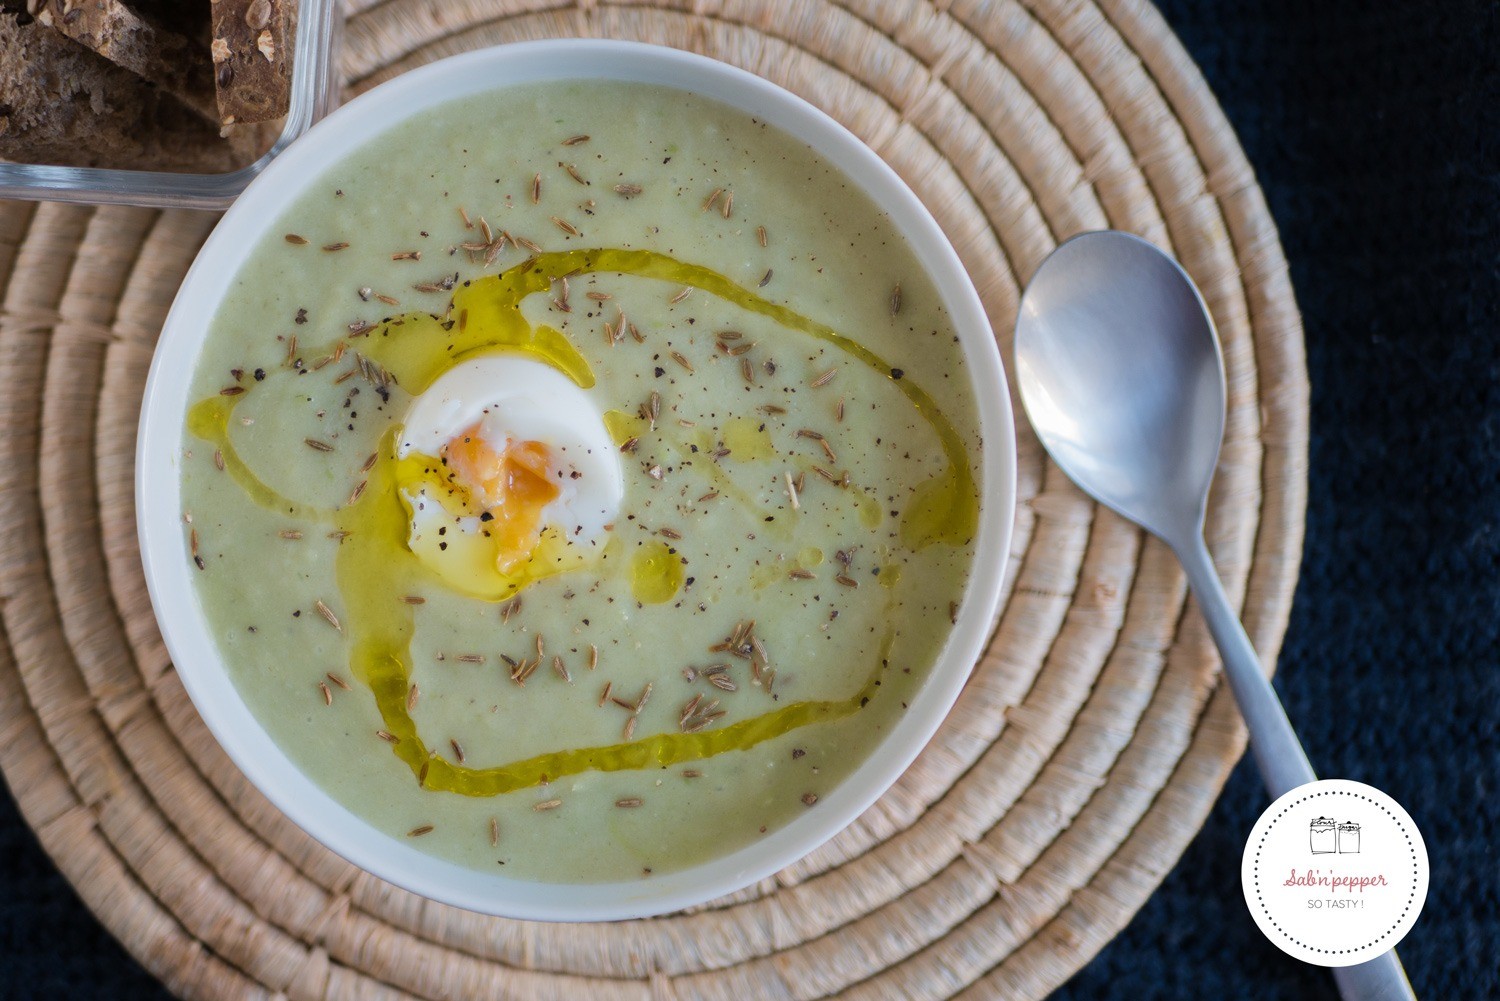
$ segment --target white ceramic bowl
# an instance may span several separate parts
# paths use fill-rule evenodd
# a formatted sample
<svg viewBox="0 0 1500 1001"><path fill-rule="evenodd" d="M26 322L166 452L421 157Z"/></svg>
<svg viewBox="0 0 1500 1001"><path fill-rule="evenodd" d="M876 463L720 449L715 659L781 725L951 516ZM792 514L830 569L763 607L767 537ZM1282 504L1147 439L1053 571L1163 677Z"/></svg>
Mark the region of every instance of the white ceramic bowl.
<svg viewBox="0 0 1500 1001"><path fill-rule="evenodd" d="M824 113L761 78L712 60L672 49L626 42L561 40L508 45L454 57L405 74L352 101L309 131L252 183L216 227L186 277L162 331L146 387L137 451L138 531L150 596L169 652L196 707L224 749L261 792L303 829L343 857L384 879L430 898L480 912L543 920L606 920L659 914L703 902L770 875L813 850L851 822L894 782L934 733L969 676L996 612L1014 510L1014 426L998 351L980 301L954 250L919 200L877 155ZM978 554L957 624L924 686L877 751L813 809L748 847L693 868L644 880L605 884L544 884L511 879L434 858L377 830L339 804L300 771L255 719L233 686L198 605L181 517L181 488L178 463L192 371L210 318L251 250L284 209L344 153L369 141L390 124L450 100L510 84L581 78L643 82L696 92L767 121L809 144L884 207L928 269L962 342L978 404L983 443Z"/></svg>

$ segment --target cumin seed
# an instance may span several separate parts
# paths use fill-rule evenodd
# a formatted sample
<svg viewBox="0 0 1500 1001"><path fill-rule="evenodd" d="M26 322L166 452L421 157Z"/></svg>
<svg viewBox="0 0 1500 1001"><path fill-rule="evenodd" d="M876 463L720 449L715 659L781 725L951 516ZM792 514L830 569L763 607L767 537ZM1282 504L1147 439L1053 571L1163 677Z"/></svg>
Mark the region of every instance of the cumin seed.
<svg viewBox="0 0 1500 1001"><path fill-rule="evenodd" d="M812 388L820 388L830 383L835 377L837 373L837 369L831 369L818 376L808 384Z"/></svg>
<svg viewBox="0 0 1500 1001"><path fill-rule="evenodd" d="M703 773L699 770L695 769L684 769L682 773L683 777L689 779L693 779L701 777Z"/></svg>
<svg viewBox="0 0 1500 1001"><path fill-rule="evenodd" d="M457 210L465 229L470 230L474 229L474 224L464 206L459 205Z"/></svg>
<svg viewBox="0 0 1500 1001"><path fill-rule="evenodd" d="M724 189L720 188L715 188L703 203L701 207L701 211L707 211L712 208L722 194Z"/></svg>
<svg viewBox="0 0 1500 1001"><path fill-rule="evenodd" d="M405 704L408 714L416 710L420 697L420 692L419 685L413 683L409 687Z"/></svg>
<svg viewBox="0 0 1500 1001"><path fill-rule="evenodd" d="M844 586L857 589L859 585L857 581L846 574L841 573L834 578L835 582Z"/></svg>
<svg viewBox="0 0 1500 1001"><path fill-rule="evenodd" d="M658 534L665 538L676 540L680 540L683 536L677 531L669 527L663 527L658 530Z"/></svg>
<svg viewBox="0 0 1500 1001"><path fill-rule="evenodd" d="M329 671L325 676L328 680L338 687L346 691L352 691L352 687L339 676Z"/></svg>
<svg viewBox="0 0 1500 1001"><path fill-rule="evenodd" d="M351 245L347 242L337 242L323 245L322 250L326 252L337 252L346 249Z"/></svg>
<svg viewBox="0 0 1500 1001"><path fill-rule="evenodd" d="M558 216L553 216L549 218L559 229L571 236L580 236L581 233L574 225Z"/></svg>
<svg viewBox="0 0 1500 1001"><path fill-rule="evenodd" d="M754 383L754 372L752 364L748 357L741 357L741 373L744 379L748 383Z"/></svg>
<svg viewBox="0 0 1500 1001"><path fill-rule="evenodd" d="M718 719L727 714L723 712L718 712L703 717L699 717L690 722L690 724L682 728L683 732L689 734L698 732L706 728Z"/></svg>
<svg viewBox="0 0 1500 1001"><path fill-rule="evenodd" d="M401 600L406 604L411 605L420 605L425 603L426 599L423 597L415 595L404 595Z"/></svg>
<svg viewBox="0 0 1500 1001"><path fill-rule="evenodd" d="M552 664L554 670L566 683L572 683L571 675L562 659L561 655L555 655Z"/></svg>
<svg viewBox="0 0 1500 1001"><path fill-rule="evenodd" d="M616 808L623 808L627 809L640 807L643 803L642 799L638 797L626 797L615 801Z"/></svg>
<svg viewBox="0 0 1500 1001"><path fill-rule="evenodd" d="M690 296L693 290L692 287L684 287L669 299L669 304L674 305L681 302Z"/></svg>
<svg viewBox="0 0 1500 1001"><path fill-rule="evenodd" d="M406 260L421 261L421 251L417 250L402 251L391 253L391 261L402 261Z"/></svg>
<svg viewBox="0 0 1500 1001"><path fill-rule="evenodd" d="M388 743L396 745L400 743L400 738L383 729L379 729L375 731L377 737Z"/></svg>
<svg viewBox="0 0 1500 1001"><path fill-rule="evenodd" d="M326 706L331 706L333 699L332 693L327 684L320 680L317 685L320 690Z"/></svg>
<svg viewBox="0 0 1500 1001"><path fill-rule="evenodd" d="M543 812L555 809L562 805L562 800L555 798L533 804L532 809L536 812Z"/></svg>
<svg viewBox="0 0 1500 1001"><path fill-rule="evenodd" d="M301 531L290 529L278 530L278 535L282 540L295 541L300 540L303 536Z"/></svg>
<svg viewBox="0 0 1500 1001"><path fill-rule="evenodd" d="M690 373L695 372L694 368L684 355L677 351L672 351L671 356L680 366Z"/></svg>
<svg viewBox="0 0 1500 1001"><path fill-rule="evenodd" d="M540 254L544 252L540 245L529 239L523 237L511 236L511 241L534 254Z"/></svg>
<svg viewBox="0 0 1500 1001"><path fill-rule="evenodd" d="M889 305L890 314L894 316L900 312L902 305L902 292L900 282L896 283L890 296Z"/></svg>
<svg viewBox="0 0 1500 1001"><path fill-rule="evenodd" d="M768 243L767 231L765 226L762 225L757 227L757 238L760 246L763 248L767 247Z"/></svg>
<svg viewBox="0 0 1500 1001"><path fill-rule="evenodd" d="M734 198L734 194L731 189L726 195L721 207L722 217L728 220L731 216Z"/></svg>
<svg viewBox="0 0 1500 1001"><path fill-rule="evenodd" d="M415 828L408 832L407 836L411 838L421 837L431 832L435 829L434 825L429 824L425 824Z"/></svg>
<svg viewBox="0 0 1500 1001"><path fill-rule="evenodd" d="M806 792L801 797L801 802L807 806L813 806L818 800L817 795L811 792Z"/></svg>
<svg viewBox="0 0 1500 1001"><path fill-rule="evenodd" d="M758 283L758 287L764 288L770 281L773 275L773 269L768 268L763 276Z"/></svg>
<svg viewBox="0 0 1500 1001"><path fill-rule="evenodd" d="M562 141L561 145L566 146L574 146L588 141L591 137L587 134L579 134L568 138Z"/></svg>
<svg viewBox="0 0 1500 1001"><path fill-rule="evenodd" d="M590 183L582 177L573 163L564 164L564 169L573 180L580 185L586 186Z"/></svg>
<svg viewBox="0 0 1500 1001"><path fill-rule="evenodd" d="M591 671L597 668L599 656L597 646L590 643L590 654L588 668Z"/></svg>
<svg viewBox="0 0 1500 1001"><path fill-rule="evenodd" d="M245 388L241 386L235 386L231 385L220 390L220 395L228 397L238 396L246 392Z"/></svg>
<svg viewBox="0 0 1500 1001"><path fill-rule="evenodd" d="M612 682L607 681L597 706L602 707L611 699L612 686Z"/></svg>
<svg viewBox="0 0 1500 1001"><path fill-rule="evenodd" d="M631 183L622 183L614 186L613 190L618 194L625 198L631 198L641 194L643 189L640 185Z"/></svg>
<svg viewBox="0 0 1500 1001"><path fill-rule="evenodd" d="M499 832L498 819L493 816L489 818L489 835L491 847L498 846Z"/></svg>
<svg viewBox="0 0 1500 1001"><path fill-rule="evenodd" d="M308 244L310 242L304 237L295 233L285 233L284 240L289 244L299 246Z"/></svg>
<svg viewBox="0 0 1500 1001"><path fill-rule="evenodd" d="M221 472L225 470L225 461L221 450L216 449L213 456L213 461L217 470Z"/></svg>
<svg viewBox="0 0 1500 1001"><path fill-rule="evenodd" d="M315 601L315 608L320 616L321 616L331 625L337 630L342 631L341 625L338 619L334 613L320 598Z"/></svg>
<svg viewBox="0 0 1500 1001"><path fill-rule="evenodd" d="M622 730L622 737L623 741L628 742L631 740L635 731L638 717L632 714L627 720Z"/></svg>
<svg viewBox="0 0 1500 1001"><path fill-rule="evenodd" d="M788 573L789 579L798 580L802 580L815 579L815 574L805 569L798 568L793 570Z"/></svg>
<svg viewBox="0 0 1500 1001"><path fill-rule="evenodd" d="M800 502L797 488L794 484L790 471L783 471L790 503L794 511L800 508Z"/></svg>
<svg viewBox="0 0 1500 1001"><path fill-rule="evenodd" d="M463 765L466 760L466 756L460 743L455 739L450 739L450 746L453 751L458 764Z"/></svg>

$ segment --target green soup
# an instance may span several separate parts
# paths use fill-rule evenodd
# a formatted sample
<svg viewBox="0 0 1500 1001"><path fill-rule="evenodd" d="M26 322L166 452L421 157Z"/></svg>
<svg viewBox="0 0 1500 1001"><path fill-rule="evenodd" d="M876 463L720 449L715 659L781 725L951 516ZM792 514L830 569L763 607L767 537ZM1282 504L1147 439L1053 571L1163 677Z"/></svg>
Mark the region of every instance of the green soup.
<svg viewBox="0 0 1500 1001"><path fill-rule="evenodd" d="M977 514L978 419L957 337L922 267L881 210L805 145L740 112L683 92L620 83L578 82L512 88L456 102L389 128L333 165L267 232L221 304L195 366L192 407L183 435L183 494L202 607L240 694L274 739L328 793L379 829L443 859L522 878L564 882L628 880L692 865L740 848L805 812L876 750L943 649L972 560ZM544 528L530 556L496 571L493 517L477 508L418 515L413 491L452 480L451 452L405 455L399 446L411 404L453 367L492 356L548 365L587 401L556 404L559 419L602 427L624 486L611 522L588 548L563 523Z"/></svg>

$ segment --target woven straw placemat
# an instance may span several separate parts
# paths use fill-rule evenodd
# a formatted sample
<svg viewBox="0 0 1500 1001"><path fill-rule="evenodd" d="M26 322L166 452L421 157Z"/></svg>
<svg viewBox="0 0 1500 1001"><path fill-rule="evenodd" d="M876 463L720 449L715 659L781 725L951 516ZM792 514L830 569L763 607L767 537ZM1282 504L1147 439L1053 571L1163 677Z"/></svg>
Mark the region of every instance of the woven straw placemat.
<svg viewBox="0 0 1500 1001"><path fill-rule="evenodd" d="M1020 428L1019 507L1003 613L988 651L939 736L889 794L832 843L772 879L690 914L605 925L549 925L486 918L427 902L365 875L307 838L255 792L219 750L188 701L153 624L135 545L132 469L138 403L154 340L176 288L215 219L198 213L0 203L0 621L0 768L41 841L93 911L147 967L184 998L508 998L729 999L1038 997L1063 982L1126 923L1181 855L1242 751L1245 736L1177 567L1164 547L1085 499ZM638 6L552 0L359 0L351 11L342 59L351 92L360 92L417 64L480 45L565 34L633 38L696 50L771 78L842 120L900 171L938 218L976 281L1007 359L1019 287L1059 239L1107 225L1139 232L1174 252L1199 282L1222 334L1230 384L1228 434L1211 507L1210 545L1266 664L1274 663L1297 575L1305 492L1307 397L1300 324L1274 227L1244 155L1201 78L1156 12L1142 0L677 2Z"/></svg>

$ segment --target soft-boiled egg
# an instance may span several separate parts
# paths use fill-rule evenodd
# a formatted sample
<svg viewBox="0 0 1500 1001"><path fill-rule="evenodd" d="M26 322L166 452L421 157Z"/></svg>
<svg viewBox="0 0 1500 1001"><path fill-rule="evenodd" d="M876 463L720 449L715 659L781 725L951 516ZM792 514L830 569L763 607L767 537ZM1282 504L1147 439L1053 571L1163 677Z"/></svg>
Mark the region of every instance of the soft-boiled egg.
<svg viewBox="0 0 1500 1001"><path fill-rule="evenodd" d="M502 600L533 581L585 565L601 555L624 493L623 472L599 410L586 393L553 366L515 354L491 354L463 361L441 375L409 405L398 445L398 485L410 519L409 547L425 565L456 590L493 600Z"/></svg>

